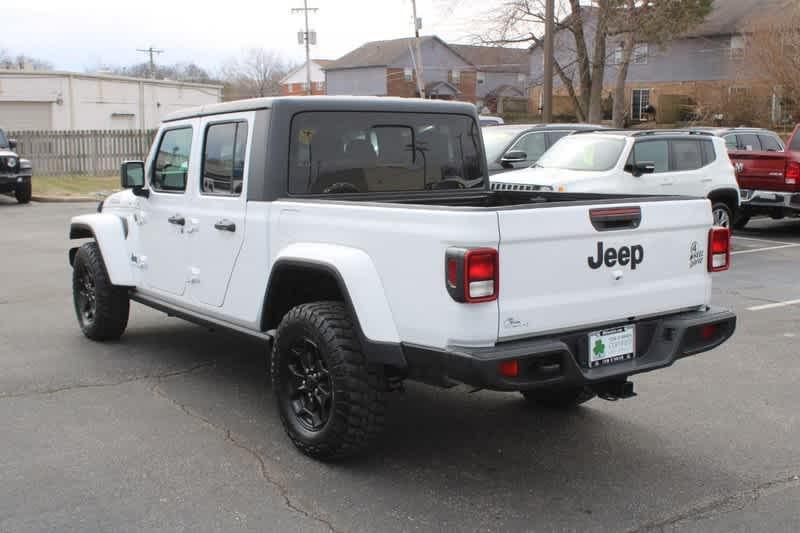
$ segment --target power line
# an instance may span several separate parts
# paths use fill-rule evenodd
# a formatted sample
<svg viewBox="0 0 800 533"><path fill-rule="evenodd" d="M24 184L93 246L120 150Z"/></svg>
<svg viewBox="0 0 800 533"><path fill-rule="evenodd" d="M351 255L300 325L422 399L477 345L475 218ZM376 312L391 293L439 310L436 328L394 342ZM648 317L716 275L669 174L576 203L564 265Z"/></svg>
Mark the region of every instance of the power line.
<svg viewBox="0 0 800 533"><path fill-rule="evenodd" d="M317 12L318 8L308 8L308 0L304 0L304 4L302 8L292 8L291 13L303 13L305 21L305 31L302 36L302 40L305 44L306 58L306 68L307 90L308 95L312 94L310 50L310 46L312 39L316 45L316 34L309 31L309 25L308 16L309 12Z"/></svg>
<svg viewBox="0 0 800 533"><path fill-rule="evenodd" d="M162 49L155 49L152 45L147 49L137 49L137 52L145 53L149 54L149 70L151 79L155 79L155 65L154 56L162 53L165 51Z"/></svg>

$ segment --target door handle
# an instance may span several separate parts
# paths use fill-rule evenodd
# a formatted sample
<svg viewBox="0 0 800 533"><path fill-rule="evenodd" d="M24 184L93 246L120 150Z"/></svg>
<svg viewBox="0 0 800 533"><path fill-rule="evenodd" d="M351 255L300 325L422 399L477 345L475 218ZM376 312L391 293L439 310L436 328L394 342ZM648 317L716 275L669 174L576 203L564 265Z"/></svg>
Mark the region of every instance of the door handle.
<svg viewBox="0 0 800 533"><path fill-rule="evenodd" d="M214 224L214 228L221 231L225 231L234 232L236 231L236 227L235 223L226 219L222 219Z"/></svg>
<svg viewBox="0 0 800 533"><path fill-rule="evenodd" d="M185 218L183 216L179 215L174 215L168 218L168 222L172 224L181 226L185 226L186 222Z"/></svg>

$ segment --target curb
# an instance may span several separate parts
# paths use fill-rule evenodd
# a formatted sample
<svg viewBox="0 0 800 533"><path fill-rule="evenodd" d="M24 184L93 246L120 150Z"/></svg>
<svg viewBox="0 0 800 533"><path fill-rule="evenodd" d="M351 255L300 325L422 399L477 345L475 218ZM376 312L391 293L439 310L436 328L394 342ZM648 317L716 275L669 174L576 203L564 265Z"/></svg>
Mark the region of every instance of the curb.
<svg viewBox="0 0 800 533"><path fill-rule="evenodd" d="M102 197L76 196L65 197L32 195L31 200L35 202L46 203L75 203L98 202L102 199Z"/></svg>

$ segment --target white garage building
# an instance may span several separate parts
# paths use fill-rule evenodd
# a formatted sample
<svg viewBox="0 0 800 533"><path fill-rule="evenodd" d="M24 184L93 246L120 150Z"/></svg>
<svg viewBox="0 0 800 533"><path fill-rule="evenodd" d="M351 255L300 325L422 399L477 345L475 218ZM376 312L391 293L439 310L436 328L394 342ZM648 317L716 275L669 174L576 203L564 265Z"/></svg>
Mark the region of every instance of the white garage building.
<svg viewBox="0 0 800 533"><path fill-rule="evenodd" d="M156 128L163 117L175 110L222 101L222 86L162 80L142 79L108 75L10 70L0 70L0 128L14 130L132 130Z"/></svg>

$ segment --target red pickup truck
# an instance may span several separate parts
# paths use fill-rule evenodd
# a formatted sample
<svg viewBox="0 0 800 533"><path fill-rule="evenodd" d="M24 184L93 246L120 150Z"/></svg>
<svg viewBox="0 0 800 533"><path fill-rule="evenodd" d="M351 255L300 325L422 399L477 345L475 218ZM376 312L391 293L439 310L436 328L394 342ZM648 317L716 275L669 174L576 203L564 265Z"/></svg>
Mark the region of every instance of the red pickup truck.
<svg viewBox="0 0 800 533"><path fill-rule="evenodd" d="M734 219L734 227L741 230L754 215L767 215L775 219L800 215L800 125L798 125L785 145L777 134L764 129L742 128L716 129L712 132L725 139L731 159L734 165L741 192L741 203L740 208Z"/></svg>

